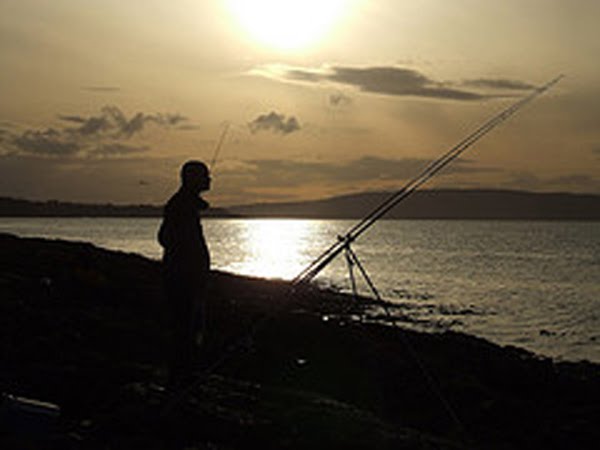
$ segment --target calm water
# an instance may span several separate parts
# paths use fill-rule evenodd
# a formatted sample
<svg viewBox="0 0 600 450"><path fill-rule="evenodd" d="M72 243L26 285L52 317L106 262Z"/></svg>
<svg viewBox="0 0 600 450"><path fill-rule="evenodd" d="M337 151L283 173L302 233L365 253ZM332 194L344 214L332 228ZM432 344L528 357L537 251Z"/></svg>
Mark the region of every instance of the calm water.
<svg viewBox="0 0 600 450"><path fill-rule="evenodd" d="M569 360L589 359L600 363L600 222L384 221L377 224L354 245L354 249L384 297L402 304L405 312L427 329L436 330L451 328L484 337L501 344L517 345L547 356ZM355 221L291 220L213 220L204 221L205 233L209 242L215 268L233 272L275 278L291 279L339 235L344 233ZM160 258L160 249L155 240L159 219L50 219L0 219L0 230L24 236L57 237L72 240L89 241L103 247L139 253L152 258ZM342 258L319 276L318 282L344 289L350 288L345 263Z"/></svg>

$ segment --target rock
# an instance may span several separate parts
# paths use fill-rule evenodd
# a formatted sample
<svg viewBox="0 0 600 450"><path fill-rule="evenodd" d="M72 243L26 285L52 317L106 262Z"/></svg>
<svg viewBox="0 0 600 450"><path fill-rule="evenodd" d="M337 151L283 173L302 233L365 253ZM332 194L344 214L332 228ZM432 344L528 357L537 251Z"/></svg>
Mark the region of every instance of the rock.
<svg viewBox="0 0 600 450"><path fill-rule="evenodd" d="M36 443L0 435L0 448L134 448L155 449L192 448L412 448L424 449L495 448L595 448L600 437L600 366L589 363L557 363L514 347L503 348L479 338L459 333L421 333L379 323L364 323L359 320L375 303L312 287L292 295L287 283L213 272L208 306L209 325L202 364L215 370L199 373L195 383L182 394L164 389L169 337L158 262L135 255L104 250L85 243L18 238L0 234L0 346L2 357L0 380L2 391L55 403L61 407L61 429L52 442Z"/></svg>

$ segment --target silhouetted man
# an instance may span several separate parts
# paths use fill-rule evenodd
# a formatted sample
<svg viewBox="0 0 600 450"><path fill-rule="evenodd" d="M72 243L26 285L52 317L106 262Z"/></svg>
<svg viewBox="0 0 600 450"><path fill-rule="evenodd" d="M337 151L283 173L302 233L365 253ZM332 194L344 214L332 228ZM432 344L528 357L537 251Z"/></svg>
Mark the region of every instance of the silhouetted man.
<svg viewBox="0 0 600 450"><path fill-rule="evenodd" d="M200 220L200 211L208 209L208 203L199 196L200 192L209 190L211 181L207 165L198 161L188 161L181 167L181 187L169 200L164 208L163 220L158 235L159 242L164 249L163 258L166 294L172 316L173 336L169 368L169 384L180 385L188 380L192 373L199 324L202 324L201 310L204 292L210 268L210 256L204 237Z"/></svg>

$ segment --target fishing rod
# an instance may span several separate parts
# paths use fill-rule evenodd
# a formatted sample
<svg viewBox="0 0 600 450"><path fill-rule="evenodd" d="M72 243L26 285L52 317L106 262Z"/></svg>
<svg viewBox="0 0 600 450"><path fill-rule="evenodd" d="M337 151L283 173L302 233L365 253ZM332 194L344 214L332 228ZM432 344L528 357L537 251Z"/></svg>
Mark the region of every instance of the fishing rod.
<svg viewBox="0 0 600 450"><path fill-rule="evenodd" d="M213 155L213 157L210 163L209 168L210 172L213 172L214 168L216 164L217 158L224 142L224 140L229 130L231 123L227 122L221 134Z"/></svg>
<svg viewBox="0 0 600 450"><path fill-rule="evenodd" d="M366 231L376 222L399 203L408 197L445 167L459 156L476 142L531 101L552 87L562 79L565 75L560 75L548 83L538 88L491 118L469 135L437 159L432 162L415 177L399 190L391 195L351 228L312 262L292 280L293 286L309 282L313 279L343 251L349 249L350 244Z"/></svg>

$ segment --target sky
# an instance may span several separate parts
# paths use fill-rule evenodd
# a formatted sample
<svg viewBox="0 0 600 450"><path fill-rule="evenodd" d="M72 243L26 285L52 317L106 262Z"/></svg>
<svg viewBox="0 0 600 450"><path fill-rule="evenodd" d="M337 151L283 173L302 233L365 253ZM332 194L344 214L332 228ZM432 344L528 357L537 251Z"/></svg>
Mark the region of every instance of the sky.
<svg viewBox="0 0 600 450"><path fill-rule="evenodd" d="M466 188L519 189L537 192L600 193L600 3L596 0L507 0L500 2L476 0L301 0L169 0L52 0L0 0L0 196L45 200L162 204L177 187L179 166L188 159L200 159L212 165L213 189L206 196L214 206L314 199L355 192L396 189L495 114L562 73L566 78L491 132L426 186L432 188Z"/></svg>

